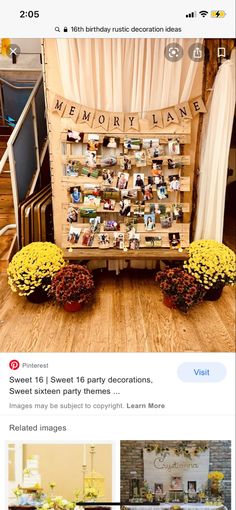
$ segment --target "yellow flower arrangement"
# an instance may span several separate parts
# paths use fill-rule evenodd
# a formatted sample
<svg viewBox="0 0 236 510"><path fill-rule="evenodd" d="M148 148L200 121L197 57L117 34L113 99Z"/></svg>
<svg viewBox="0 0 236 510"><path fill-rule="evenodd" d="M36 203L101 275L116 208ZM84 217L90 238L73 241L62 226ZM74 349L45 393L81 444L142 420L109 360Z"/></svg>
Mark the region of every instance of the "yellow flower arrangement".
<svg viewBox="0 0 236 510"><path fill-rule="evenodd" d="M213 471L208 474L208 479L220 480L224 479L224 474L221 472L217 471Z"/></svg>
<svg viewBox="0 0 236 510"><path fill-rule="evenodd" d="M236 260L234 252L222 243L214 240L199 240L191 243L188 249L189 256L188 260L184 262L184 267L189 273L195 277L198 282L207 290L214 286L215 287L220 287L221 285L234 284L236 273L236 268L235 264Z"/></svg>
<svg viewBox="0 0 236 510"><path fill-rule="evenodd" d="M8 267L8 282L13 292L18 292L20 296L28 296L35 291L36 288L40 287L46 291L50 288L53 275L62 268L65 264L62 251L59 247L49 242L34 242L23 248L17 253L14 256Z"/></svg>

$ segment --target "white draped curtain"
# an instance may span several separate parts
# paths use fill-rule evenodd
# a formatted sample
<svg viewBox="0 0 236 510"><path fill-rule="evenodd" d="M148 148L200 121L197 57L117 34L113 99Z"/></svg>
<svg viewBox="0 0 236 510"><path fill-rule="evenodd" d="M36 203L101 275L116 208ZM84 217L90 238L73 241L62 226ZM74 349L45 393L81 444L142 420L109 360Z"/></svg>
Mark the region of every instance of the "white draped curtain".
<svg viewBox="0 0 236 510"><path fill-rule="evenodd" d="M104 110L125 112L146 111L152 109L164 108L189 99L197 69L199 64L191 61L188 55L188 45L195 43L198 39L68 39L58 39L57 44L60 73L65 97L91 107ZM182 59L175 63L167 60L164 55L165 46L176 41L183 47L184 55Z"/></svg>
<svg viewBox="0 0 236 510"><path fill-rule="evenodd" d="M220 67L216 76L208 106L208 111L204 119L201 140L200 171L198 190L197 218L196 222L195 240L202 239L213 239L222 242L223 232L224 213L228 163L230 145L235 107L235 63L236 51L232 50L231 60L226 60Z"/></svg>
<svg viewBox="0 0 236 510"><path fill-rule="evenodd" d="M171 39L57 39L58 64L63 91L63 94L66 98L96 109L121 112L142 112L154 109L164 108L188 100L191 96L194 82L199 64L191 60L188 55L188 49L191 44L201 41L198 39ZM171 62L165 58L164 51L167 44L176 42L181 45L184 51L183 58L177 62ZM132 261L132 265L136 267L144 267L153 268L156 262ZM109 262L109 268L118 270L124 266L123 260L119 263ZM201 94L201 80L196 94Z"/></svg>

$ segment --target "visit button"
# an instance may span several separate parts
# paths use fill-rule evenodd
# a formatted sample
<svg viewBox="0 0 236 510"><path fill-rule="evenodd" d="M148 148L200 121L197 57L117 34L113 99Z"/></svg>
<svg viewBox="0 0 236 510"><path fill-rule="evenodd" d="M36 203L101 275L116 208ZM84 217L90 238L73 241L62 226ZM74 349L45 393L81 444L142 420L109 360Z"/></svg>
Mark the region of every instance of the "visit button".
<svg viewBox="0 0 236 510"><path fill-rule="evenodd" d="M218 382L224 379L226 375L226 369L224 365L220 363L215 363L211 362L207 363L203 362L195 363L197 362L185 362L179 366L177 373L180 379L185 382Z"/></svg>

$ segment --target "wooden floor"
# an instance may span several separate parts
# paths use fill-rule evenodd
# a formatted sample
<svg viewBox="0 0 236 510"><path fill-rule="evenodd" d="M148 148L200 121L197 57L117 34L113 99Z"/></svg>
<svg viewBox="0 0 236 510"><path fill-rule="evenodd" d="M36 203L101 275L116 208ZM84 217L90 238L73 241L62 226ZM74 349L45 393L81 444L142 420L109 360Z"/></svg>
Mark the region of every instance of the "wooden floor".
<svg viewBox="0 0 236 510"><path fill-rule="evenodd" d="M8 286L5 273L0 275L0 352L143 352L180 352L184 351L225 352L234 351L234 301L234 288L226 287L221 298L218 302L205 302L186 314L166 308L162 302L162 295L153 280L153 273L146 271L122 271L118 277L113 272L99 271L96 275L96 294L93 304L74 314L67 313L61 308L51 303L36 305L29 303L25 298L15 295Z"/></svg>

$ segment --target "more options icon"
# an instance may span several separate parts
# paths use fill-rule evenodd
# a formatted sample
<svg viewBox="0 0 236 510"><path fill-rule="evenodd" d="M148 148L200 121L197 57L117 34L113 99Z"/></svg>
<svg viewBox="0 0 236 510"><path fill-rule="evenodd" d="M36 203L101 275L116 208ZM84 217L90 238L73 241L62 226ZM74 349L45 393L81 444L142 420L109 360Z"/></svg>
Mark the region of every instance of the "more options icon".
<svg viewBox="0 0 236 510"><path fill-rule="evenodd" d="M177 43L171 43L167 45L166 45L164 54L166 59L172 62L176 62L180 60L183 56L183 49L181 45Z"/></svg>

